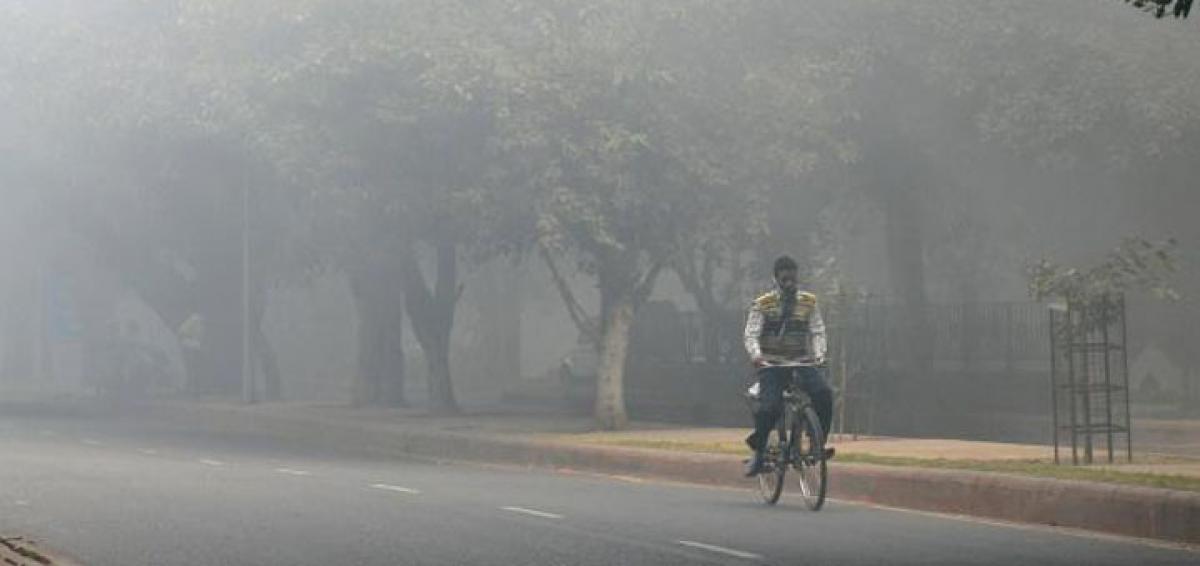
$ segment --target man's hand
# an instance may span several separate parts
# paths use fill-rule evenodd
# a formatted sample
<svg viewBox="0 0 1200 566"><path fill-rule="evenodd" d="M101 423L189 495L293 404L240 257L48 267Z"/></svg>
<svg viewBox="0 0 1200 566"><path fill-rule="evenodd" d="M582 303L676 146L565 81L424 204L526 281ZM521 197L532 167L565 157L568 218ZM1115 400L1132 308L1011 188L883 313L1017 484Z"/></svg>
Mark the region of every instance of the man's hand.
<svg viewBox="0 0 1200 566"><path fill-rule="evenodd" d="M762 357L757 357L752 360L752 365L757 369L761 369L766 367L769 365L766 359Z"/></svg>

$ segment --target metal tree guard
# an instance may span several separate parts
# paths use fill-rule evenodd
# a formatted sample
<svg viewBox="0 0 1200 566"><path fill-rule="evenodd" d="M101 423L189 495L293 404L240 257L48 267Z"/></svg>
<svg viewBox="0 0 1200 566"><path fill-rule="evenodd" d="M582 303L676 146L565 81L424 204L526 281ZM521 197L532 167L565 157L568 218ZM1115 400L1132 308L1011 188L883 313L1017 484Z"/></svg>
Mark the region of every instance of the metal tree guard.
<svg viewBox="0 0 1200 566"><path fill-rule="evenodd" d="M1114 463L1118 437L1123 435L1127 461L1132 461L1132 441L1129 398L1126 311L1124 295L1109 295L1096 301L1053 306L1050 310L1051 338L1051 394L1055 463L1060 463L1060 449L1069 435L1072 464L1079 465L1081 448L1085 465L1094 463L1095 442L1102 441L1107 451L1107 462Z"/></svg>

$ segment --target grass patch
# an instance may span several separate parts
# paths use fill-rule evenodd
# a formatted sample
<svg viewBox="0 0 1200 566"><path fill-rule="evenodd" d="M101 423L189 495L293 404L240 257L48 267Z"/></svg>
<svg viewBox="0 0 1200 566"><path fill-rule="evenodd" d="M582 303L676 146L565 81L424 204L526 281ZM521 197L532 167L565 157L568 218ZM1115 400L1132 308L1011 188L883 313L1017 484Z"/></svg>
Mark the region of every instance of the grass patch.
<svg viewBox="0 0 1200 566"><path fill-rule="evenodd" d="M903 467L976 471L1002 473L1067 480L1089 481L1200 492L1200 477L1132 471L1124 471L1117 469L1063 465L1059 466L1050 461L1038 460L999 460L991 461L969 460L929 459L882 456L867 454L840 454L836 457L838 462L859 463Z"/></svg>
<svg viewBox="0 0 1200 566"><path fill-rule="evenodd" d="M1003 473L1034 477L1097 482L1200 492L1200 477L1132 471L1108 468L1073 466L1068 465L1058 466L1047 460L988 460L936 459L884 456L870 454L838 452L836 462L870 464L887 466ZM575 437L571 440L593 444L673 451L737 455L745 455L748 449L741 442L697 442L636 438L583 438Z"/></svg>
<svg viewBox="0 0 1200 566"><path fill-rule="evenodd" d="M634 438L608 438L595 435L587 435L582 437L564 436L558 438L575 442L581 441L585 444L591 444L649 449L683 452L694 452L716 454L739 454L744 455L748 449L745 444L737 442L705 442Z"/></svg>

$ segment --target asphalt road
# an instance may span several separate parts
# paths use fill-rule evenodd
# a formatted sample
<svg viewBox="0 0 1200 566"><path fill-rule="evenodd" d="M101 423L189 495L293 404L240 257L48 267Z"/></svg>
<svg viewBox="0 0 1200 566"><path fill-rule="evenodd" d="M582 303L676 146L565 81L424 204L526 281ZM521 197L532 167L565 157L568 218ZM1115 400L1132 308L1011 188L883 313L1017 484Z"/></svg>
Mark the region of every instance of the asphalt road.
<svg viewBox="0 0 1200 566"><path fill-rule="evenodd" d="M295 446L283 447L261 438L216 436L128 419L75 415L17 414L0 406L0 535L28 535L89 565L428 565L773 564L1200 564L1200 553L1170 546L1042 528L1011 526L831 501L821 513L808 513L798 501L785 499L778 508L763 507L750 492L504 468L359 458L351 446L335 453Z"/></svg>

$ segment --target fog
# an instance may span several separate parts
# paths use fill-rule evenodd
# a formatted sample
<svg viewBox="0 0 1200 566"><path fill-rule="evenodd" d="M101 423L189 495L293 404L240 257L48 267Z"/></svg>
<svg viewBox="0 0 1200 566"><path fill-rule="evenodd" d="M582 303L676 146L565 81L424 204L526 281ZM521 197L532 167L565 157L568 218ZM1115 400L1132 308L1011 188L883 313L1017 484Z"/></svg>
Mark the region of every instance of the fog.
<svg viewBox="0 0 1200 566"><path fill-rule="evenodd" d="M208 399L412 406L440 414L488 409L594 411L570 401L561 377L563 360L592 348L601 396L622 398L635 419L724 424L747 423L736 394L749 371L740 352L741 323L751 299L771 287L769 263L785 252L801 260L807 286L829 305L829 323L850 361L832 369L845 390L877 398L908 382L947 395L955 413L986 413L993 424L1018 415L1047 419L1048 349L1000 372L930 371L933 353L904 354L878 376L849 345L859 306L873 303L905 313L941 306L1013 303L1044 313L1029 292L1027 267L1041 258L1086 270L1126 238L1173 240L1174 272L1127 286L1134 417L1194 417L1200 409L1200 360L1190 327L1200 314L1200 194L1197 190L1200 126L1200 33L1186 20L1155 20L1119 2L852 1L562 2L553 0L304 2L5 0L0 3L0 315L0 397L56 396L121 400ZM920 425L885 415L923 410L918 399L902 396L880 409L868 432L1047 440L1047 427L984 433L940 411ZM720 379L703 415L674 397ZM623 427L627 408L595 406L601 427ZM1180 298L1165 301L1151 292L1167 284ZM972 388L993 398L983 407ZM908 331L939 337L919 324Z"/></svg>

